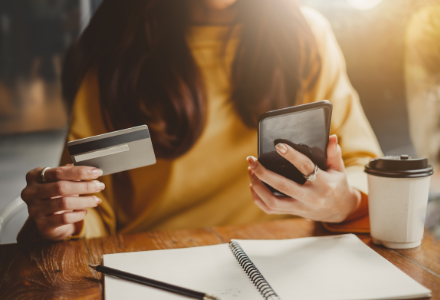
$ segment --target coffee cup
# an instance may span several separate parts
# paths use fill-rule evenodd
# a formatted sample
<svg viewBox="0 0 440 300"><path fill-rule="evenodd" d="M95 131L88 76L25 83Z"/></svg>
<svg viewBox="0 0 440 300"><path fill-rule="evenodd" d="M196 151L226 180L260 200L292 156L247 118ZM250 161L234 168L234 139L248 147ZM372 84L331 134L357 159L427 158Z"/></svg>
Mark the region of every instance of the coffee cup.
<svg viewBox="0 0 440 300"><path fill-rule="evenodd" d="M433 173L433 169L425 158L412 158L407 155L399 156L388 156L371 160L365 167L365 171L368 175L369 199L370 229L373 243L377 244L381 244L388 248L397 249L404 249L413 248L419 246L423 237L424 227L424 221L428 201L430 177Z"/></svg>

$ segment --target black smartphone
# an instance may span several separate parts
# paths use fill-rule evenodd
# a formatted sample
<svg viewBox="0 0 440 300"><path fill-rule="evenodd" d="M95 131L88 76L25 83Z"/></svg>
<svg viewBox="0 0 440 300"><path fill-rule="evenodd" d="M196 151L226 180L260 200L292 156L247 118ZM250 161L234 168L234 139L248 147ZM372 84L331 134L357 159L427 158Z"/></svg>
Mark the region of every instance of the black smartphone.
<svg viewBox="0 0 440 300"><path fill-rule="evenodd" d="M279 143L285 143L308 157L322 170L326 170L327 148L329 139L331 118L332 114L332 105L330 101L325 100L272 111L265 113L258 118L258 160L265 168L283 176L300 184L304 184L306 180L303 174L292 164L276 152L275 145ZM267 184L266 184L275 196L287 196Z"/></svg>

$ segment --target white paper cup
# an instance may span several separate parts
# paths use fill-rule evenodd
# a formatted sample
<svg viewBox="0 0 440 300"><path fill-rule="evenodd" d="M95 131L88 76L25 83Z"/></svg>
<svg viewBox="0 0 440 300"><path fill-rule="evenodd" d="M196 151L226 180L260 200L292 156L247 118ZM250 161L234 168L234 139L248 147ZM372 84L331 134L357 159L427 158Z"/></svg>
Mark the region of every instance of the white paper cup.
<svg viewBox="0 0 440 300"><path fill-rule="evenodd" d="M420 245L423 237L425 218L429 192L430 176L433 172L426 159L411 159L407 156L403 155L399 157L386 157L373 160L367 165L365 171L368 175L369 197L370 231L374 244L381 244L388 248L399 249L406 249L416 247Z"/></svg>

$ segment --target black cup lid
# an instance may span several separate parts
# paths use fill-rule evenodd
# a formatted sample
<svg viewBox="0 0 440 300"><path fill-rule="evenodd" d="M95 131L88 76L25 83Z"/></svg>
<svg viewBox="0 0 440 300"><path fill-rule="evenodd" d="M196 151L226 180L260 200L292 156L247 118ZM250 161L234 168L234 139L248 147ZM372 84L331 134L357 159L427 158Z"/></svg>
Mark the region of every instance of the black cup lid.
<svg viewBox="0 0 440 300"><path fill-rule="evenodd" d="M380 158L372 159L365 167L365 172L372 175L384 177L399 178L411 178L424 177L429 176L433 174L433 169L426 158L412 158L407 155L402 155L400 156L387 156Z"/></svg>

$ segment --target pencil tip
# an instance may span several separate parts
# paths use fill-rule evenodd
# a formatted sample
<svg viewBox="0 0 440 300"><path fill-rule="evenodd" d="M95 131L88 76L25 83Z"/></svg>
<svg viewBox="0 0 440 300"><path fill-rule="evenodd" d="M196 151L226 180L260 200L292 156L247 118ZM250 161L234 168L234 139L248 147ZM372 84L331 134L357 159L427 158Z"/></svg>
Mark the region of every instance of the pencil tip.
<svg viewBox="0 0 440 300"><path fill-rule="evenodd" d="M213 296L205 294L204 298L202 299L205 300L219 300L219 299Z"/></svg>

